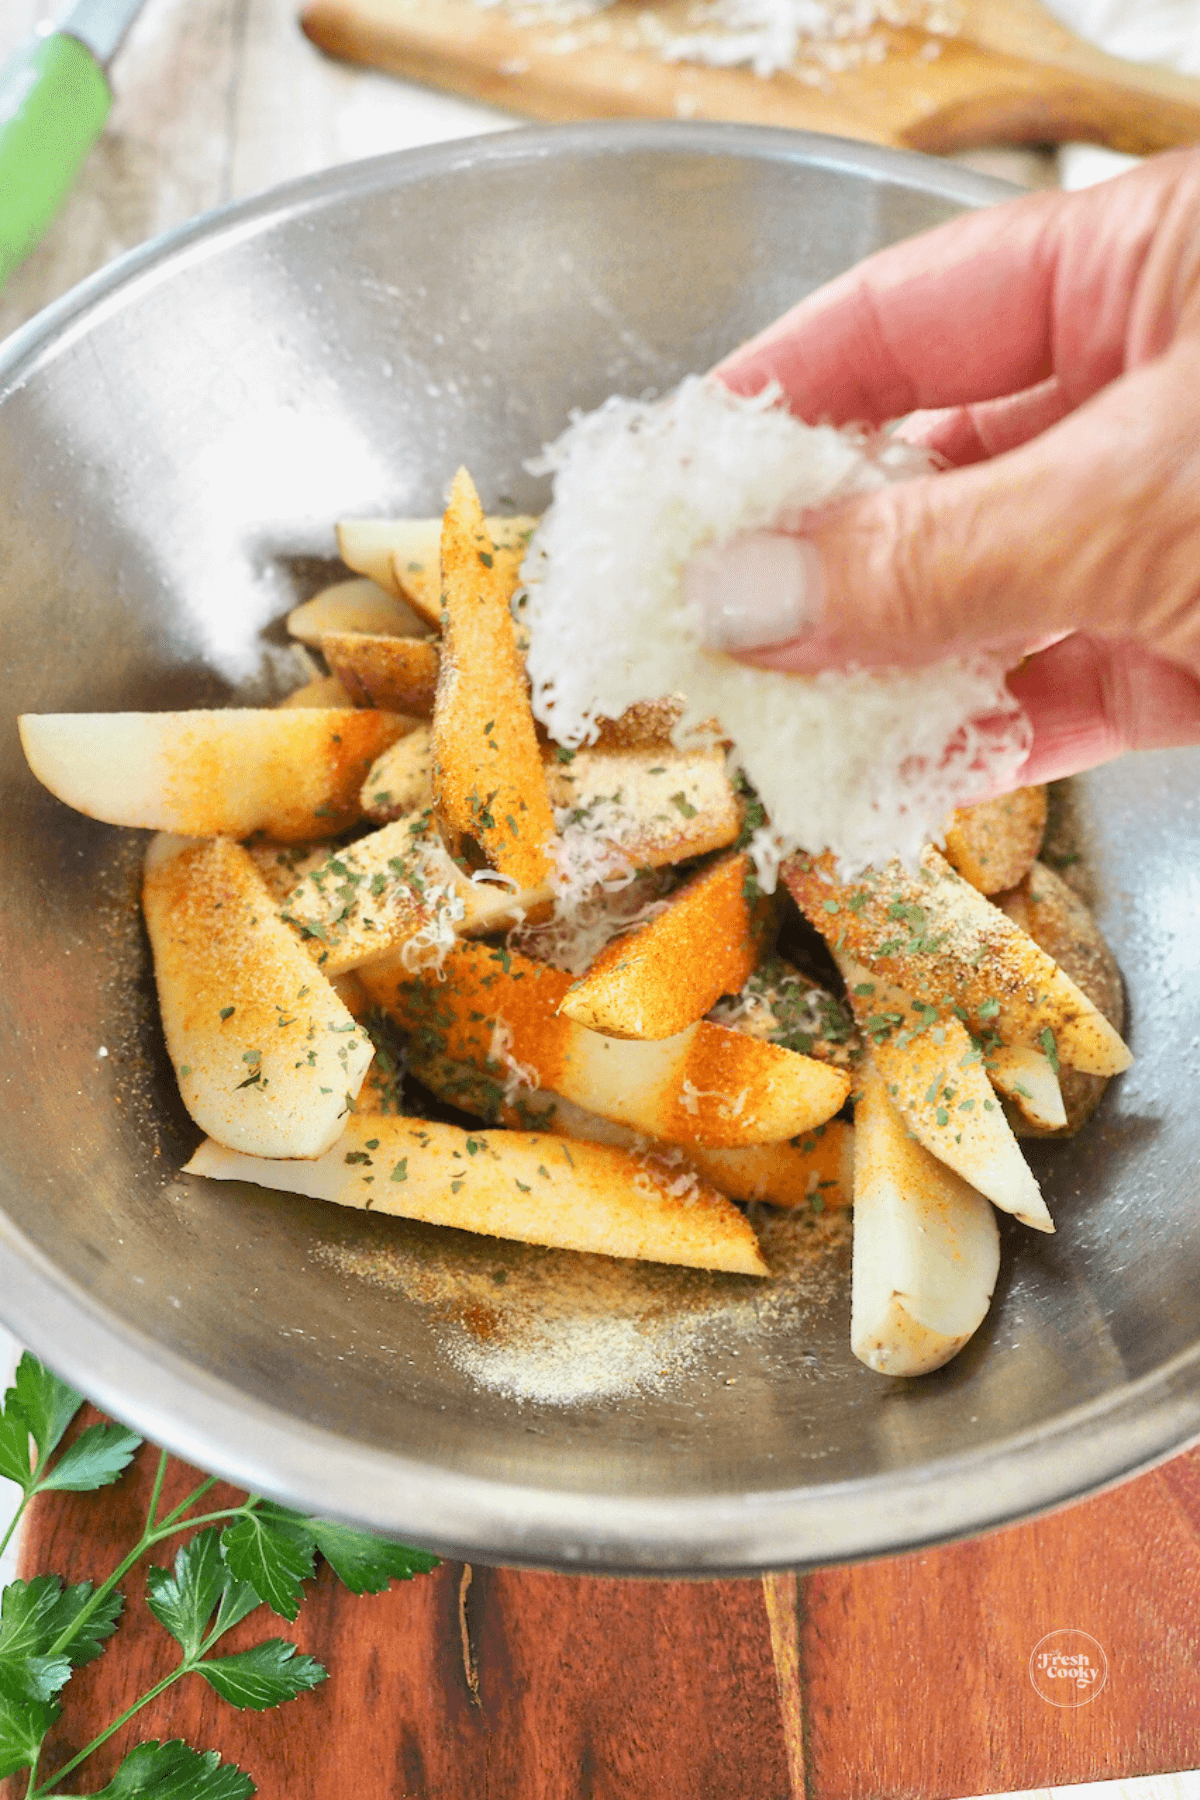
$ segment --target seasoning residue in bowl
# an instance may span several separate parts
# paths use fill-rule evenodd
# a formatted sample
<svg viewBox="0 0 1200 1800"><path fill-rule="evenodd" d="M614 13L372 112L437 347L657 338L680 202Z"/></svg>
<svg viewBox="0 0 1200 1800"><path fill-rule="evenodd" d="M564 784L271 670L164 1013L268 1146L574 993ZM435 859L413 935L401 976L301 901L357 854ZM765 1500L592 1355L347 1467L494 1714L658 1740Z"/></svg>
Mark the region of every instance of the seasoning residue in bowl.
<svg viewBox="0 0 1200 1800"><path fill-rule="evenodd" d="M512 1246L491 1240L463 1249L456 1234L430 1256L415 1257L402 1239L387 1248L328 1242L317 1246L314 1258L345 1275L401 1294L426 1310L443 1355L468 1379L514 1400L569 1407L636 1393L666 1392L712 1350L715 1340L750 1343L776 1333L784 1314L796 1332L846 1290L850 1243L850 1213L785 1212L763 1206L756 1221L772 1277L766 1282L567 1252Z"/></svg>

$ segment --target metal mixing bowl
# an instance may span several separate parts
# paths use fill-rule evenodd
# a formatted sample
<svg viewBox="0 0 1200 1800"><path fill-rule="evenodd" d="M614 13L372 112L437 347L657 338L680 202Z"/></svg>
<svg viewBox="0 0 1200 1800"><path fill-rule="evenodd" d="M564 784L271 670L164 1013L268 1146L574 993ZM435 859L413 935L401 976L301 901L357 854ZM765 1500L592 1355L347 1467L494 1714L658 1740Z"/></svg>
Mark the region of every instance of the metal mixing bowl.
<svg viewBox="0 0 1200 1800"><path fill-rule="evenodd" d="M849 1356L844 1274L815 1261L765 1302L747 1280L629 1268L425 1229L175 1173L195 1142L162 1051L135 897L140 840L67 812L28 776L11 722L16 712L218 705L269 681L283 654L282 614L331 576L337 515L435 512L454 467L467 461L485 497L536 509L546 491L522 466L575 407L670 384L714 359L812 287L882 244L1004 195L999 185L919 157L797 134L717 126L616 125L505 134L340 169L206 219L122 260L32 322L0 354L0 585L5 706L4 793L0 1312L15 1332L104 1407L195 1462L255 1489L473 1558L614 1570L735 1572L893 1551L998 1524L1122 1476L1200 1434L1200 1109L1187 1101L1200 1058L1200 758L1183 753L1130 759L1080 783L1079 803L1104 925L1127 978L1136 1062L1081 1139L1033 1152L1060 1229L1053 1239L1009 1228L996 1304L976 1341L943 1372L910 1385L870 1374Z"/></svg>

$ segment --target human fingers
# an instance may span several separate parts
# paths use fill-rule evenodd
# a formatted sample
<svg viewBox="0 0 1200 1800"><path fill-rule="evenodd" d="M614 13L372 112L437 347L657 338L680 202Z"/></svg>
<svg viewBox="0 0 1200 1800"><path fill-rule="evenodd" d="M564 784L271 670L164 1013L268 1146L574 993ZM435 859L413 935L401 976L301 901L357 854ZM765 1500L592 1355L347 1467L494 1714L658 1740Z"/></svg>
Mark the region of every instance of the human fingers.
<svg viewBox="0 0 1200 1800"><path fill-rule="evenodd" d="M1172 352L1129 376L1017 450L966 468L894 484L808 515L801 536L762 532L701 553L685 570L685 589L710 646L760 664L800 673L855 664L870 667L914 666L979 649L1015 657L1042 633L1083 629L1109 639L1136 638L1157 655L1200 671L1200 342L1182 338Z"/></svg>
<svg viewBox="0 0 1200 1800"><path fill-rule="evenodd" d="M1129 750L1147 750L1200 743L1200 680L1192 673L1157 657L1133 641L1106 642L1075 633L1031 658L1007 680L1010 689L1023 706L1033 726L1033 747L1025 765L1014 776L1014 785L1040 784L1101 764Z"/></svg>
<svg viewBox="0 0 1200 1800"><path fill-rule="evenodd" d="M1057 378L1053 377L1017 395L967 406L920 412L910 415L897 430L897 437L924 448L953 467L964 467L1018 447L1050 427L1072 410L1072 403Z"/></svg>
<svg viewBox="0 0 1200 1800"><path fill-rule="evenodd" d="M1040 193L964 217L878 253L812 295L716 366L715 375L736 392L753 393L778 380L798 416L815 421L880 423L918 409L963 405L1019 393L1057 373L1071 404L1079 404L1130 364L1162 350L1193 294L1200 207L1200 152L1186 151L1156 158L1117 180L1074 194Z"/></svg>

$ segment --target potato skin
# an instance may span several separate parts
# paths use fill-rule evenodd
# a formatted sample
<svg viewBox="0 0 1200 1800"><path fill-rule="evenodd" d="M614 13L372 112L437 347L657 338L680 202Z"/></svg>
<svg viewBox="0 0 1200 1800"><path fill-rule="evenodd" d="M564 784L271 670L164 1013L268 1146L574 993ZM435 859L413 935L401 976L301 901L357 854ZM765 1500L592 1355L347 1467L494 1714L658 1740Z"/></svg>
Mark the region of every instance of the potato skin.
<svg viewBox="0 0 1200 1800"><path fill-rule="evenodd" d="M945 856L955 869L980 892L991 897L1016 886L1026 877L1041 847L1046 827L1048 810L1047 789L1043 786L1028 787L957 810L945 839Z"/></svg>
<svg viewBox="0 0 1200 1800"><path fill-rule="evenodd" d="M995 897L996 903L1040 945L1081 989L1119 1033L1123 1030L1125 1011L1123 987L1117 962L1085 903L1057 872L1037 861L1022 882L1008 892ZM1013 1111L1009 1116L1018 1135L1036 1137L1073 1136L1096 1110L1109 1078L1063 1067L1059 1080L1068 1123L1054 1131L1035 1127Z"/></svg>

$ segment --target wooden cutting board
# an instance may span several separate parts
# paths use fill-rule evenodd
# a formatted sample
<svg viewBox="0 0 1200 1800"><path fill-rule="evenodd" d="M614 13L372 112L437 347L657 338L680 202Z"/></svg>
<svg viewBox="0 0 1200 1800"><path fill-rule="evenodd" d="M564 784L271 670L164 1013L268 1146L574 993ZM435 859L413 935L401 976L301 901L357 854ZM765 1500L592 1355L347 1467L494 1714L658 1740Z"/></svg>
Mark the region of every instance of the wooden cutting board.
<svg viewBox="0 0 1200 1800"><path fill-rule="evenodd" d="M1027 1525L940 1550L801 1576L689 1583L568 1577L452 1563L378 1597L353 1598L321 1572L296 1623L249 1618L222 1647L232 1650L274 1634L292 1637L332 1671L325 1686L269 1714L235 1713L194 1677L165 1694L99 1752L80 1783L93 1792L139 1738L181 1736L250 1770L265 1800L782 1800L939 1800L1200 1767L1200 1451L1193 1451L1106 1495ZM147 1504L155 1458L144 1450L131 1474L101 1495L47 1495L37 1504L25 1545L24 1574L53 1570L75 1580L106 1575L138 1532ZM106 1654L75 1678L41 1768L48 1775L168 1667L172 1645L146 1611L142 1578L129 1581L127 1618ZM1034 1690L1029 1658L1050 1631L1086 1632L1105 1659L1105 1684L1086 1705L1054 1705ZM177 1501L199 1477L173 1463L166 1498ZM0 1793L17 1800L25 1783L16 1777Z"/></svg>
<svg viewBox="0 0 1200 1800"><path fill-rule="evenodd" d="M930 152L951 152L987 144L1089 141L1141 155L1200 140L1200 81L1105 55L1062 26L1034 0L949 0L961 27L949 38L910 27L876 33L887 46L883 59L832 73L809 61L762 79L747 68L721 69L665 61L649 37L686 30L692 0L623 0L605 13L567 23L517 23L521 10L467 0L309 0L300 19L311 41L331 54L537 118L558 121L599 117L697 118L804 128Z"/></svg>

